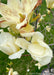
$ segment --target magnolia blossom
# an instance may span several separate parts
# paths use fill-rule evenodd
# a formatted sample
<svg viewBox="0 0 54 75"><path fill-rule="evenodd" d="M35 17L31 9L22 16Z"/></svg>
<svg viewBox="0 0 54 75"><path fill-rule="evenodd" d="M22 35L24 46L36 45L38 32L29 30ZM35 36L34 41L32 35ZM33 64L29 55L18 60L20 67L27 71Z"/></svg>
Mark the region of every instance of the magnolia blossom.
<svg viewBox="0 0 54 75"><path fill-rule="evenodd" d="M15 37L14 37L10 34L7 32L1 32L0 35L0 51L4 52L5 54L9 55L9 58L12 59L20 58L22 54L23 54L25 50L24 49L20 49L20 47L15 44L16 40Z"/></svg>
<svg viewBox="0 0 54 75"><path fill-rule="evenodd" d="M30 19L33 13L33 10L37 7L42 3L42 0L7 0L7 4L0 3L0 14L4 17L0 18L0 27L6 28L4 27L10 26L8 27L15 25L16 29L19 30L20 33L23 33L34 32L34 27L33 26L29 24ZM14 29L12 26L13 30L14 30ZM12 31L12 30L10 27L11 31ZM2 18L3 18L3 19L2 20Z"/></svg>
<svg viewBox="0 0 54 75"><path fill-rule="evenodd" d="M51 9L52 8L54 8L54 0L46 0L47 6L47 7Z"/></svg>
<svg viewBox="0 0 54 75"><path fill-rule="evenodd" d="M12 68L11 67L8 74L9 75L19 75L17 71L14 71L14 73Z"/></svg>
<svg viewBox="0 0 54 75"><path fill-rule="evenodd" d="M20 1L20 0L9 0L7 1L7 4L0 3L0 13L3 16L4 19L2 20L3 22L1 22L2 24L1 25L3 27L5 22L8 22L8 24L5 25L10 26L11 24L16 24L16 28L19 29L23 26L28 23L28 19L30 18L28 17L31 14L32 10L35 8L35 5L37 7L37 3L38 5L41 3L42 0L39 2L39 0L22 0ZM38 3L39 2L39 4ZM4 23L3 22L4 22ZM3 25L3 26L2 25Z"/></svg>
<svg viewBox="0 0 54 75"><path fill-rule="evenodd" d="M31 55L33 59L38 61L41 66L45 65L51 62L51 57L52 59L53 55L51 48L44 42L44 38L43 34L42 34L39 32L35 32L31 33L24 33L26 34L22 36L27 37L32 37L31 43L29 44L27 50ZM19 42L21 40L18 40L18 44ZM23 40L23 42L24 42L24 41ZM22 45L21 44L21 46L22 46Z"/></svg>

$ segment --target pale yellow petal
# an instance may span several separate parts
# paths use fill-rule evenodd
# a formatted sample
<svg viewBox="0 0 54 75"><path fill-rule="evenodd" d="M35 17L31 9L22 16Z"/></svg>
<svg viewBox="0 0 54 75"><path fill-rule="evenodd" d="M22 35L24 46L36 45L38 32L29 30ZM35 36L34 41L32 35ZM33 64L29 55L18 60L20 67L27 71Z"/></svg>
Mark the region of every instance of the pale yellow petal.
<svg viewBox="0 0 54 75"><path fill-rule="evenodd" d="M41 56L44 55L45 52L44 49L45 51L44 46L43 48L40 44L36 43L37 44L30 44L29 48L28 46L29 49L27 49L31 52L33 52L31 53L37 56Z"/></svg>
<svg viewBox="0 0 54 75"><path fill-rule="evenodd" d="M39 63L35 64L35 66L38 66L38 70L39 69L43 66Z"/></svg>
<svg viewBox="0 0 54 75"><path fill-rule="evenodd" d="M17 71L13 71L13 67L12 69L11 67L8 73L8 75L19 75Z"/></svg>
<svg viewBox="0 0 54 75"><path fill-rule="evenodd" d="M22 49L17 52L9 56L9 59L12 59L21 58L22 54L26 51Z"/></svg>
<svg viewBox="0 0 54 75"><path fill-rule="evenodd" d="M29 42L22 38L18 38L15 43L15 44L24 49L28 49L28 45L31 44Z"/></svg>
<svg viewBox="0 0 54 75"><path fill-rule="evenodd" d="M38 25L37 23L37 30L40 26L39 23Z"/></svg>
<svg viewBox="0 0 54 75"><path fill-rule="evenodd" d="M34 32L29 32L31 33L21 33L21 36L24 37L30 37L34 35Z"/></svg>
<svg viewBox="0 0 54 75"><path fill-rule="evenodd" d="M21 0L8 0L7 3L10 8L11 6L11 10L12 8L13 10L18 12L19 13L23 13L22 10L22 5L20 1Z"/></svg>
<svg viewBox="0 0 54 75"><path fill-rule="evenodd" d="M6 20L2 17L0 17L0 22Z"/></svg>
<svg viewBox="0 0 54 75"><path fill-rule="evenodd" d="M16 25L16 29L19 29L23 26L27 24L27 16L22 22Z"/></svg>
<svg viewBox="0 0 54 75"><path fill-rule="evenodd" d="M39 62L42 66L45 65L49 64L51 61L52 57L50 56L46 56L42 58L40 62L39 60Z"/></svg>
<svg viewBox="0 0 54 75"><path fill-rule="evenodd" d="M13 23L11 23L7 21L2 17L0 19L0 27L5 28L11 25Z"/></svg>
<svg viewBox="0 0 54 75"><path fill-rule="evenodd" d="M48 9L47 8L47 12L49 15L51 11Z"/></svg>
<svg viewBox="0 0 54 75"><path fill-rule="evenodd" d="M43 42L44 38L44 37L42 33L37 31L38 32L35 32L32 38L32 42L31 40L32 43L37 42L37 40L42 40Z"/></svg>
<svg viewBox="0 0 54 75"><path fill-rule="evenodd" d="M8 75L12 75L13 71L13 70L14 69L10 68Z"/></svg>
<svg viewBox="0 0 54 75"><path fill-rule="evenodd" d="M46 26L46 29L49 33L51 29L51 27L50 26Z"/></svg>
<svg viewBox="0 0 54 75"><path fill-rule="evenodd" d="M20 30L19 28L20 34L21 34L34 32L34 27L32 25L28 24L26 26L21 28ZM25 34L25 36L26 36L26 35Z"/></svg>
<svg viewBox="0 0 54 75"><path fill-rule="evenodd" d="M54 8L54 0L46 0L47 7L51 9L52 8Z"/></svg>
<svg viewBox="0 0 54 75"><path fill-rule="evenodd" d="M24 11L28 14L31 13L31 12L34 8L38 1L39 0L21 0L22 2Z"/></svg>
<svg viewBox="0 0 54 75"><path fill-rule="evenodd" d="M13 10L10 10L12 9L8 7L8 5L1 3L0 4L0 12L1 14L5 19L6 20L9 22L18 23L20 21L18 13Z"/></svg>
<svg viewBox="0 0 54 75"><path fill-rule="evenodd" d="M10 55L18 51L19 51L20 48L15 44L15 39L16 41L15 37L14 37L10 34L7 32L4 32L0 33L0 51L4 52L5 54Z"/></svg>
<svg viewBox="0 0 54 75"><path fill-rule="evenodd" d="M53 56L52 50L48 47L49 48L41 46L41 45L37 43L35 44L30 44L27 51L30 53L33 59L38 61L42 66L45 65L49 64L50 63ZM50 61L47 61L48 60Z"/></svg>
<svg viewBox="0 0 54 75"><path fill-rule="evenodd" d="M15 71L14 70L13 75L19 75L17 71Z"/></svg>

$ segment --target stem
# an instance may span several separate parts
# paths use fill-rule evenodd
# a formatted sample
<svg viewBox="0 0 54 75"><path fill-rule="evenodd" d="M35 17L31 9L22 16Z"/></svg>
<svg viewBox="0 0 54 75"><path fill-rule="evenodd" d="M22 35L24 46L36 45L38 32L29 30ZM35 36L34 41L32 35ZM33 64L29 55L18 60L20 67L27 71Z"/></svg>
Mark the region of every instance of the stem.
<svg viewBox="0 0 54 75"><path fill-rule="evenodd" d="M24 54L26 55L21 55L24 56L30 56L30 54Z"/></svg>
<svg viewBox="0 0 54 75"><path fill-rule="evenodd" d="M49 44L49 46L53 46L54 44L53 42L53 44Z"/></svg>
<svg viewBox="0 0 54 75"><path fill-rule="evenodd" d="M36 31L37 27L38 18L34 24L35 28L34 27L34 31ZM37 17L39 11L38 8L38 6L35 11Z"/></svg>

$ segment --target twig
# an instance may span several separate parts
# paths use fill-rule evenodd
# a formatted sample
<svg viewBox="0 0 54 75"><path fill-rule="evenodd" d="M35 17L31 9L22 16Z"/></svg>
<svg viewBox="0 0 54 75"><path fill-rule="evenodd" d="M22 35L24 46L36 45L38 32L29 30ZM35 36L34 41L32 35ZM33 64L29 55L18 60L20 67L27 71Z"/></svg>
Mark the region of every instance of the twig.
<svg viewBox="0 0 54 75"><path fill-rule="evenodd" d="M24 54L26 55L21 55L24 56L30 56L30 54Z"/></svg>
<svg viewBox="0 0 54 75"><path fill-rule="evenodd" d="M37 26L38 18L34 24L35 27L34 31L36 31L37 27ZM39 11L38 8L38 6L35 11L37 17Z"/></svg>
<svg viewBox="0 0 54 75"><path fill-rule="evenodd" d="M53 46L54 44L53 42L53 44L49 44L49 46Z"/></svg>

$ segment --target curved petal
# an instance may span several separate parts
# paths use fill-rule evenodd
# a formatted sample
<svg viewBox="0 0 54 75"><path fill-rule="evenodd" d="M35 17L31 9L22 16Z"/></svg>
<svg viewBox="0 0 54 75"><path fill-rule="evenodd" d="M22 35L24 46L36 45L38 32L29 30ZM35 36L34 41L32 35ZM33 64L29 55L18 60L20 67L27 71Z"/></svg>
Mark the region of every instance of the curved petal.
<svg viewBox="0 0 54 75"><path fill-rule="evenodd" d="M7 21L2 17L0 19L0 27L5 28L11 25L13 23L11 23Z"/></svg>
<svg viewBox="0 0 54 75"><path fill-rule="evenodd" d="M0 34L0 51L1 51L9 55L10 55L18 51L19 51L20 48L15 44L15 39L12 35L7 32L3 32L1 33Z"/></svg>
<svg viewBox="0 0 54 75"><path fill-rule="evenodd" d="M21 0L8 0L7 3L8 6L12 9L18 12L19 13L23 12L22 11L22 5L20 1Z"/></svg>
<svg viewBox="0 0 54 75"><path fill-rule="evenodd" d="M31 55L33 59L38 61L42 66L45 65L49 64L50 63L53 56L52 50L49 48L45 48L39 44L37 42L36 44L32 44L28 46L28 50L27 50ZM50 61L47 61L48 60Z"/></svg>
<svg viewBox="0 0 54 75"><path fill-rule="evenodd" d="M22 38L18 38L15 43L15 44L24 49L28 49L28 45L31 44L29 42Z"/></svg>
<svg viewBox="0 0 54 75"><path fill-rule="evenodd" d="M13 71L13 67L12 69L11 67L8 73L8 75L19 75L17 71Z"/></svg>
<svg viewBox="0 0 54 75"><path fill-rule="evenodd" d="M20 23L16 25L16 29L19 29L23 26L27 24L27 17L26 17L23 22Z"/></svg>
<svg viewBox="0 0 54 75"><path fill-rule="evenodd" d="M21 50L9 56L9 59L12 59L21 58L22 54L26 51L22 49Z"/></svg>
<svg viewBox="0 0 54 75"><path fill-rule="evenodd" d="M37 40L42 40L43 42L44 38L44 35L40 32L36 31L38 32L35 32L32 38L32 42L31 40L32 43L37 42Z"/></svg>
<svg viewBox="0 0 54 75"><path fill-rule="evenodd" d="M21 0L22 2L24 11L28 14L31 13L31 12L34 8L38 1L39 0Z"/></svg>
<svg viewBox="0 0 54 75"><path fill-rule="evenodd" d="M12 67L9 71L8 75L12 75L13 71Z"/></svg>
<svg viewBox="0 0 54 75"><path fill-rule="evenodd" d="M20 34L24 35L22 34L26 33L26 34L29 33L34 32L34 27L32 25L28 24L26 26L21 28L22 29L19 29ZM27 35L25 35L25 36L26 36Z"/></svg>
<svg viewBox="0 0 54 75"><path fill-rule="evenodd" d="M18 13L13 10L10 10L12 9L8 7L8 5L1 3L0 4L0 11L1 15L5 18L5 20L9 21L7 22L19 23L20 21Z"/></svg>
<svg viewBox="0 0 54 75"><path fill-rule="evenodd" d="M19 75L17 71L15 71L14 70L13 75Z"/></svg>
<svg viewBox="0 0 54 75"><path fill-rule="evenodd" d="M31 32L29 33L21 33L21 36L24 37L29 37L33 36L35 32Z"/></svg>
<svg viewBox="0 0 54 75"><path fill-rule="evenodd" d="M44 38L43 34L37 31L38 32L33 32L25 33L21 33L21 36L24 37L32 37L32 41L35 41L35 39L38 39L36 38L41 39L43 40Z"/></svg>
<svg viewBox="0 0 54 75"><path fill-rule="evenodd" d="M45 56L47 57L43 57L41 60L41 61L38 62L43 66L44 65L50 64L49 63L51 62L52 57L50 56Z"/></svg>
<svg viewBox="0 0 54 75"><path fill-rule="evenodd" d="M54 8L54 0L46 0L47 6L47 7L51 9L52 8Z"/></svg>

